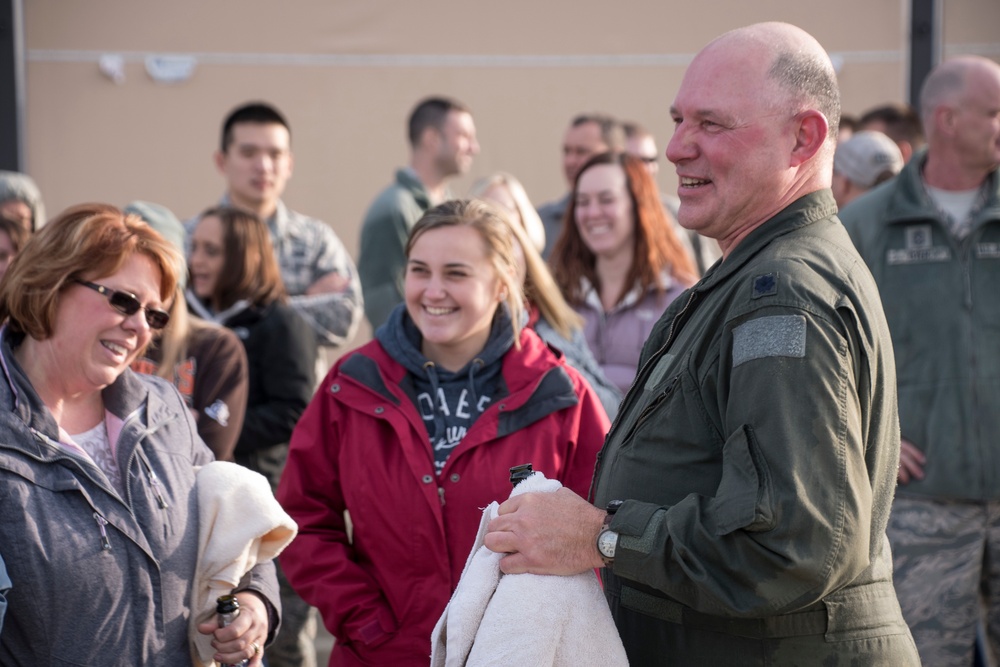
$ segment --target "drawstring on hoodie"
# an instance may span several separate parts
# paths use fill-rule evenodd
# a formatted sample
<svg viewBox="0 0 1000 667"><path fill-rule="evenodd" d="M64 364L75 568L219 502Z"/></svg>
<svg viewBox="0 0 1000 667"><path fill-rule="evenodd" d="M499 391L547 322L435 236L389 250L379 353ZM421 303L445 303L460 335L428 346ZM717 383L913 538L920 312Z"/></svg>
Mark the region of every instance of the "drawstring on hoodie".
<svg viewBox="0 0 1000 667"><path fill-rule="evenodd" d="M434 422L434 432L430 439L432 446L441 438L446 437L444 421L439 408L436 403L439 399L440 382L436 369L436 364L429 360L422 365L431 384L432 394L432 410ZM468 365L468 390L472 400L470 404L472 411L478 410L478 398L475 387L475 374L485 367L485 361L477 356Z"/></svg>
<svg viewBox="0 0 1000 667"><path fill-rule="evenodd" d="M480 358L476 357L469 365L468 381L469 387L469 392L473 400L471 403L473 411L478 409L478 398L475 389L474 378L474 374L485 366L485 362Z"/></svg>
<svg viewBox="0 0 1000 667"><path fill-rule="evenodd" d="M509 312L504 304L498 308L493 320L489 336L483 348L461 368L453 371L442 369L422 352L423 335L407 313L403 303L390 314L388 321L376 330L375 337L390 357L404 367L412 382L414 404L429 437L434 468L439 479L453 450L480 416L481 402L507 395L503 375L503 357L516 341Z"/></svg>
<svg viewBox="0 0 1000 667"><path fill-rule="evenodd" d="M432 447L434 446L439 434L443 434L444 430L443 418L437 404L440 384L438 375L436 369L436 364L432 361L428 360L422 365L431 384L432 391L431 396L431 408L434 426L434 431L430 439Z"/></svg>

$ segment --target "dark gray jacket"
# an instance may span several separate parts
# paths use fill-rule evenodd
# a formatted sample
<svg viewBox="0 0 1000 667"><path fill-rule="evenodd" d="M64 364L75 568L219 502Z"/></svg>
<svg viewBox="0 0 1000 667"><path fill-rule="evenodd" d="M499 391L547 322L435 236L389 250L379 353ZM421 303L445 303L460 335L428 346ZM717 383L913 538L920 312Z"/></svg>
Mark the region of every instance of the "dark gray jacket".
<svg viewBox="0 0 1000 667"><path fill-rule="evenodd" d="M882 296L896 358L901 435L926 454L925 477L899 487L899 494L970 500L995 500L1000 498L1000 448L996 444L1000 426L1000 307L1000 180L996 171L988 178L986 199L975 216L970 233L962 241L955 238L926 193L919 174L926 156L920 153L894 179L850 203L839 215L874 277Z"/></svg>
<svg viewBox="0 0 1000 667"><path fill-rule="evenodd" d="M136 665L172 667L191 664L188 631L190 587L195 570L197 543L197 501L194 492L195 468L212 460L212 454L197 435L195 424L176 389L158 377L135 374L128 369L102 392L106 410L124 422L117 444L117 459L126 489L120 494L93 463L58 445L58 426L15 360L5 331L0 346L0 553L13 585L0 638L0 662L4 667L58 665ZM279 597L272 563L254 568L239 586L260 592L277 609Z"/></svg>

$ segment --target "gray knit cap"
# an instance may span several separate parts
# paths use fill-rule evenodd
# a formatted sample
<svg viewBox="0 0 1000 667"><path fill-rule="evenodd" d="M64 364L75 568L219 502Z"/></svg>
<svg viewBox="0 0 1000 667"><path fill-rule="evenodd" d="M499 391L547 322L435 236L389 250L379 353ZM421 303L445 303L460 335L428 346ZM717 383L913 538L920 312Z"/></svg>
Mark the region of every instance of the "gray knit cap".
<svg viewBox="0 0 1000 667"><path fill-rule="evenodd" d="M5 202L11 200L18 200L28 205L32 212L32 228L37 231L46 221L45 212L39 189L31 177L23 173L7 171L0 171L0 202Z"/></svg>
<svg viewBox="0 0 1000 667"><path fill-rule="evenodd" d="M174 245L183 259L185 251L185 230L178 218L167 208L158 204L142 201L135 201L128 204L123 210L127 214L133 214L139 216L166 240ZM186 264L179 268L179 286L182 292L186 285L187 269Z"/></svg>

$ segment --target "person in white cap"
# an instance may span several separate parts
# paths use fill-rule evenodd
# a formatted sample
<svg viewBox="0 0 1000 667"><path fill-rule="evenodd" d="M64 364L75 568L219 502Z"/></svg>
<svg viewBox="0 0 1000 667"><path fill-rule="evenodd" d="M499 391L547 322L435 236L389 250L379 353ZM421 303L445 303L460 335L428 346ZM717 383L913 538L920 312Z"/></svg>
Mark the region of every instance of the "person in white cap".
<svg viewBox="0 0 1000 667"><path fill-rule="evenodd" d="M877 131L866 130L854 134L847 140L837 146L834 160L832 190L839 208L843 208L850 202L877 185L890 179L900 172L904 164L902 153L896 144L886 135Z"/></svg>

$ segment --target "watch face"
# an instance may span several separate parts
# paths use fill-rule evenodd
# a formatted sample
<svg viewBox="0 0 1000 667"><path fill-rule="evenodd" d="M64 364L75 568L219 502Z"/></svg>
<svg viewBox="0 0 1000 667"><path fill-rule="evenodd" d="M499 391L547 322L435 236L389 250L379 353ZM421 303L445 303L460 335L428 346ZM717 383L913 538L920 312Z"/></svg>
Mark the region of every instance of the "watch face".
<svg viewBox="0 0 1000 667"><path fill-rule="evenodd" d="M598 548L602 555L607 558L614 558L619 536L617 532L609 530L605 530L600 534L598 541Z"/></svg>

